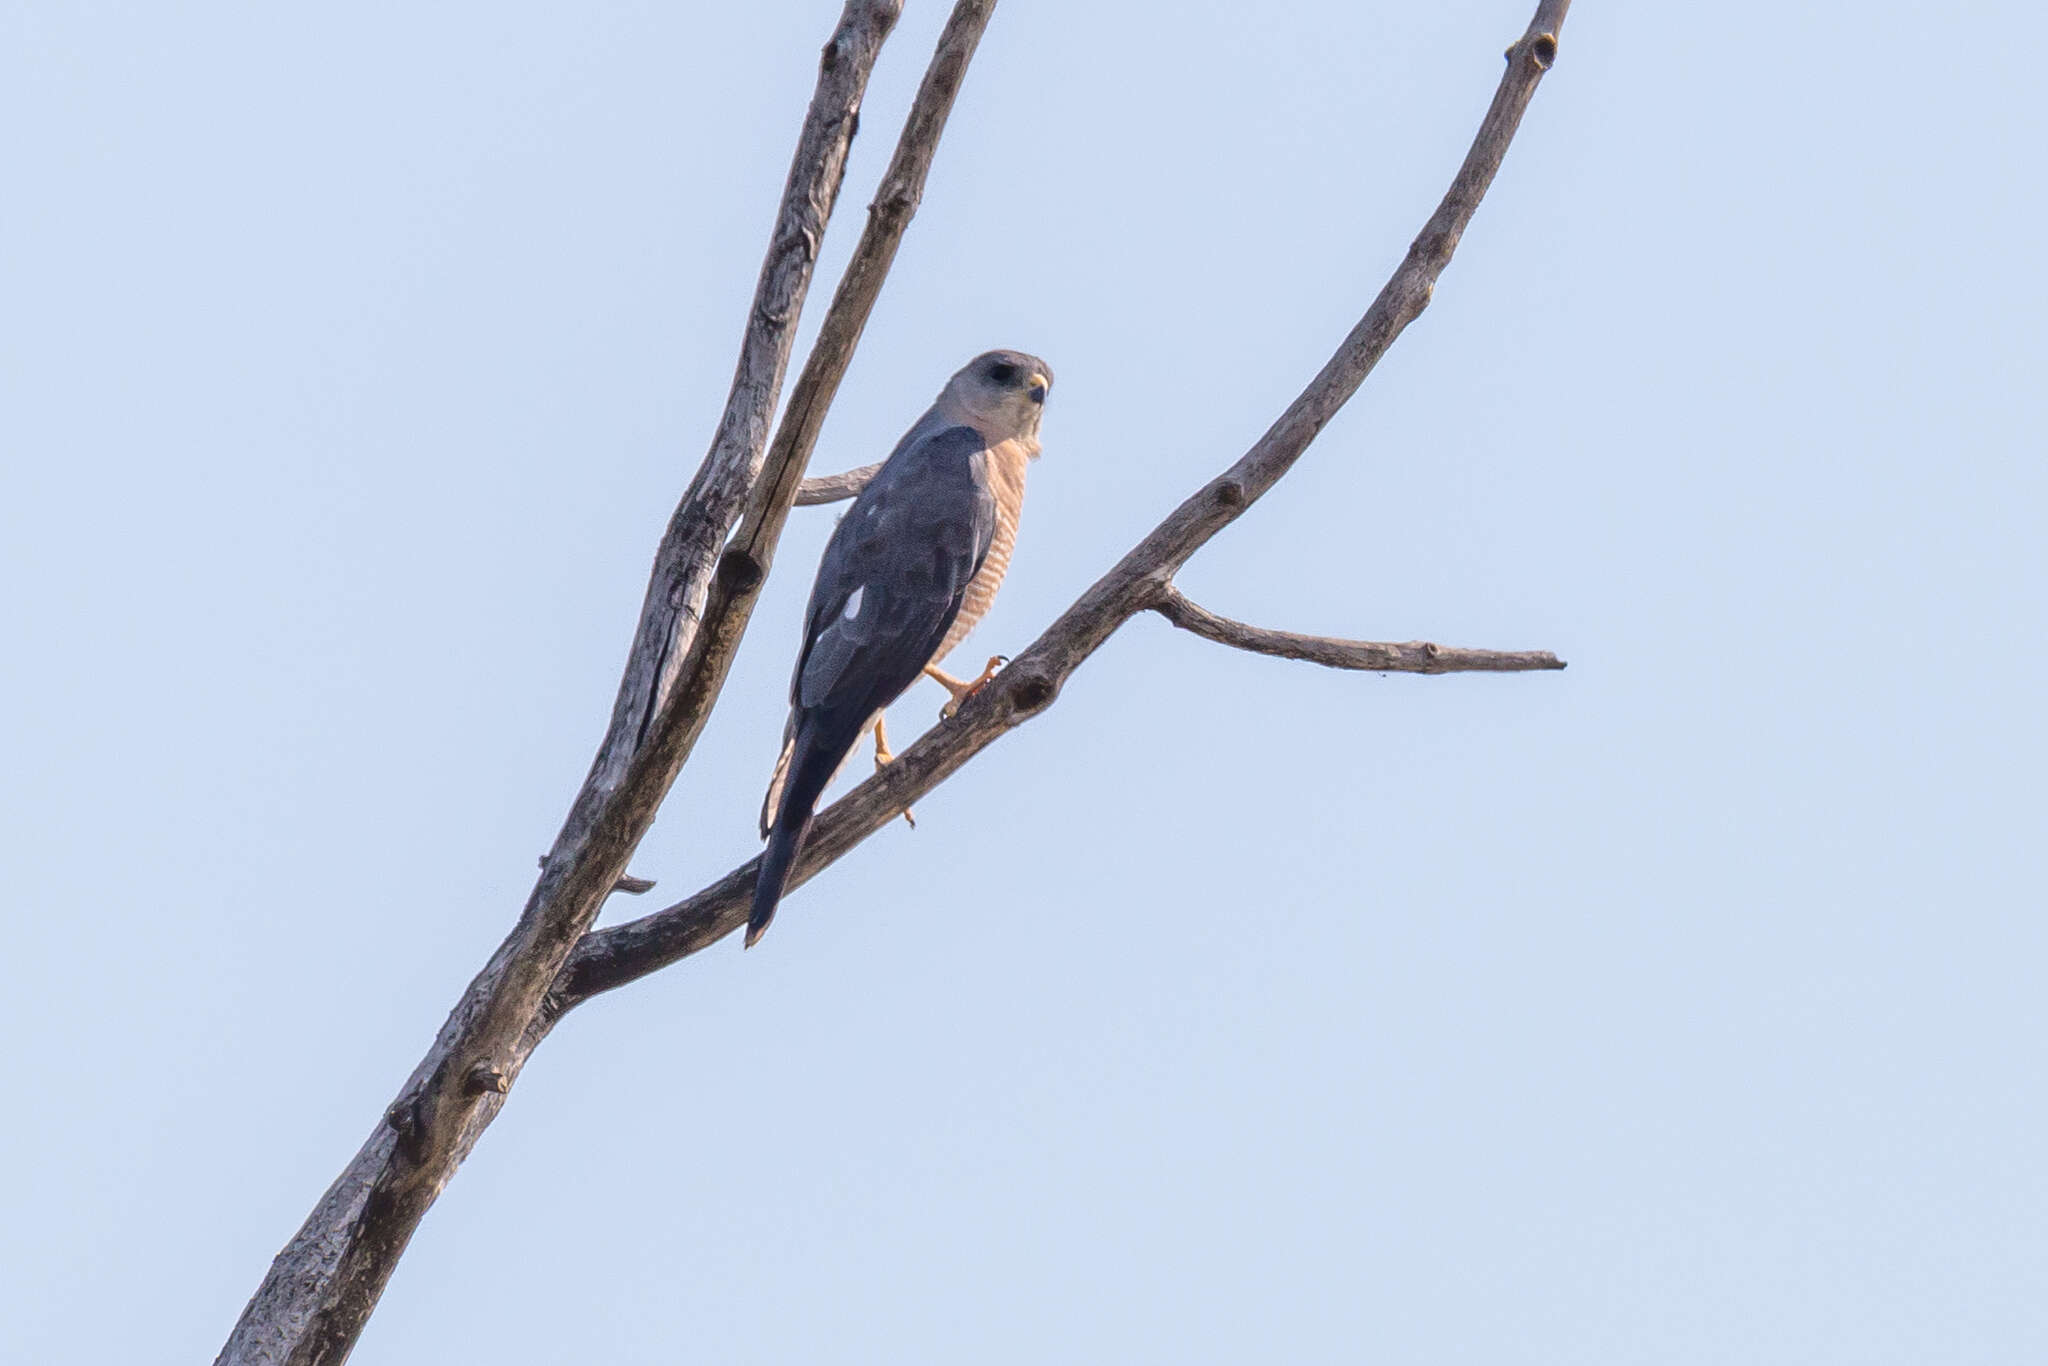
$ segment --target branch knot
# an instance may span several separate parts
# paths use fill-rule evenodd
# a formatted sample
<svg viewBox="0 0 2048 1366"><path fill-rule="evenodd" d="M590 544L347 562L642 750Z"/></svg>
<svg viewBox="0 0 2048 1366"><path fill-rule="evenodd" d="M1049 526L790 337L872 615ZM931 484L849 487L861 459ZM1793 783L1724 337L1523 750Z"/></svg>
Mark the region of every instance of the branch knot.
<svg viewBox="0 0 2048 1366"><path fill-rule="evenodd" d="M1058 693L1057 682L1046 674L1034 672L1018 678L1011 684L1008 695L1011 715L1020 719L1034 715L1051 705Z"/></svg>
<svg viewBox="0 0 2048 1366"><path fill-rule="evenodd" d="M765 572L759 560L746 549L737 547L724 553L721 557L716 572L731 592L748 593L760 584L765 576Z"/></svg>
<svg viewBox="0 0 2048 1366"><path fill-rule="evenodd" d="M510 1079L507 1073L495 1065L487 1062L481 1062L471 1069L465 1080L464 1093L474 1096L488 1094L505 1094L509 1092Z"/></svg>
<svg viewBox="0 0 2048 1366"><path fill-rule="evenodd" d="M902 178L897 178L885 183L870 206L870 212L878 217L889 219L907 218L915 213L921 198L920 187Z"/></svg>

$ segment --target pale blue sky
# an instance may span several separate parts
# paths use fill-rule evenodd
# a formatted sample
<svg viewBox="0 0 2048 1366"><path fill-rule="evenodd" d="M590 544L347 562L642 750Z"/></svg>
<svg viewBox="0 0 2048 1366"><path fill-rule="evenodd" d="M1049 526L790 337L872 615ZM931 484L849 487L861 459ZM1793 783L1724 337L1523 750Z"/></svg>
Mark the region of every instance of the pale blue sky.
<svg viewBox="0 0 2048 1366"><path fill-rule="evenodd" d="M791 901L761 951L728 944L580 1012L552 1038L415 1240L357 1362L2018 1362L2048 1358L2043 649L2042 11L2025 4L1579 4L1508 163L1427 312L1286 483L1189 566L1183 586L1216 610L1295 630L1559 651L1564 675L1384 679L1229 653L1140 619L1077 675L1060 702ZM0 1358L113 1362L210 1360L271 1257L361 1140L517 910L602 729L655 539L707 442L833 0L713 6L43 4L0 4L0 540L12 665L0 677L13 735L0 783L12 878L0 1233ZM1014 0L997 14L817 464L876 459L967 355L1000 344L1044 354L1059 371L1014 573L970 651L1018 648L1174 504L1253 441L1359 314L1449 180L1531 4L1134 5ZM718 716L634 866L678 895L751 855L801 605L831 513L799 513ZM827 263L842 261L944 11L919 0L883 55ZM897 712L906 739L942 700L926 685Z"/></svg>

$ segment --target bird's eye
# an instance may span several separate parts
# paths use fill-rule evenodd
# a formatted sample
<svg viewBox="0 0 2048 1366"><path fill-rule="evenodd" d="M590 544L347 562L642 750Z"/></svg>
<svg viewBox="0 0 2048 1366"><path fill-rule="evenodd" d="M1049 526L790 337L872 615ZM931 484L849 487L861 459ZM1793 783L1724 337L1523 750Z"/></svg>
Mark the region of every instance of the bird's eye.
<svg viewBox="0 0 2048 1366"><path fill-rule="evenodd" d="M1015 383L1018 377L1018 369L1015 365L1007 363L998 363L990 367L988 374L991 380L1000 385L1009 385Z"/></svg>

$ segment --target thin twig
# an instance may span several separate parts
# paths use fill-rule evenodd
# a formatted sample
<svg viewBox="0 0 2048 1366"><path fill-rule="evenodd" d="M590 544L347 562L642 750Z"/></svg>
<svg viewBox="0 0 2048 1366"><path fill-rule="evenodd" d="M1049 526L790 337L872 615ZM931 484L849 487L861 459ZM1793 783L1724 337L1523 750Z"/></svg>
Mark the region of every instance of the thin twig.
<svg viewBox="0 0 2048 1366"><path fill-rule="evenodd" d="M620 893L632 895L641 895L653 889L657 884L655 880L642 878L625 873L617 879L612 890L615 894ZM545 869L548 859L545 854L538 859L539 866Z"/></svg>
<svg viewBox="0 0 2048 1366"><path fill-rule="evenodd" d="M1501 163L1531 97L1557 54L1557 36L1571 0L1540 0L1528 29L1507 51L1507 69L1451 187L1371 306L1324 367L1267 432L1231 467L1183 503L950 720L940 724L821 815L795 869L791 886L800 886L890 821L1001 736L1054 703L1066 679L1126 620L1163 602L1175 571L1284 475L1412 320L1419 316ZM684 901L640 919L590 933L579 944L523 1046L534 1047L561 1014L594 995L631 982L715 942L744 923L757 860L751 860Z"/></svg>
<svg viewBox="0 0 2048 1366"><path fill-rule="evenodd" d="M1251 626L1210 612L1189 600L1177 587L1168 582L1152 609L1180 628L1218 644L1265 655L1307 661L1338 669L1435 675L1456 672L1516 672L1563 669L1567 666L1553 653L1545 651L1496 651L1443 646L1430 642L1381 643L1301 634Z"/></svg>
<svg viewBox="0 0 2048 1366"><path fill-rule="evenodd" d="M799 486L793 505L799 507L818 506L851 499L859 493L881 468L881 461L837 474L805 478Z"/></svg>

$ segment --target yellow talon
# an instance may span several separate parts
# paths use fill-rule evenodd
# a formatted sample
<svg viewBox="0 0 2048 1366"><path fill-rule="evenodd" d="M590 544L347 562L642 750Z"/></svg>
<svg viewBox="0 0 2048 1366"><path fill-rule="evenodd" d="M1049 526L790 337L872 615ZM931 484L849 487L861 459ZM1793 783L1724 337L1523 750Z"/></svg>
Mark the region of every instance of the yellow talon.
<svg viewBox="0 0 2048 1366"><path fill-rule="evenodd" d="M942 707L940 714L941 720L949 720L956 714L963 703L987 685L1001 668L1009 662L1007 656L995 655L989 657L982 673L970 682L951 677L933 665L926 666L924 672L952 694L949 702Z"/></svg>
<svg viewBox="0 0 2048 1366"><path fill-rule="evenodd" d="M878 773L896 757L888 745L884 716L877 714L873 728L875 744L875 768ZM913 810L907 806L902 813L903 817L912 829L917 828Z"/></svg>

